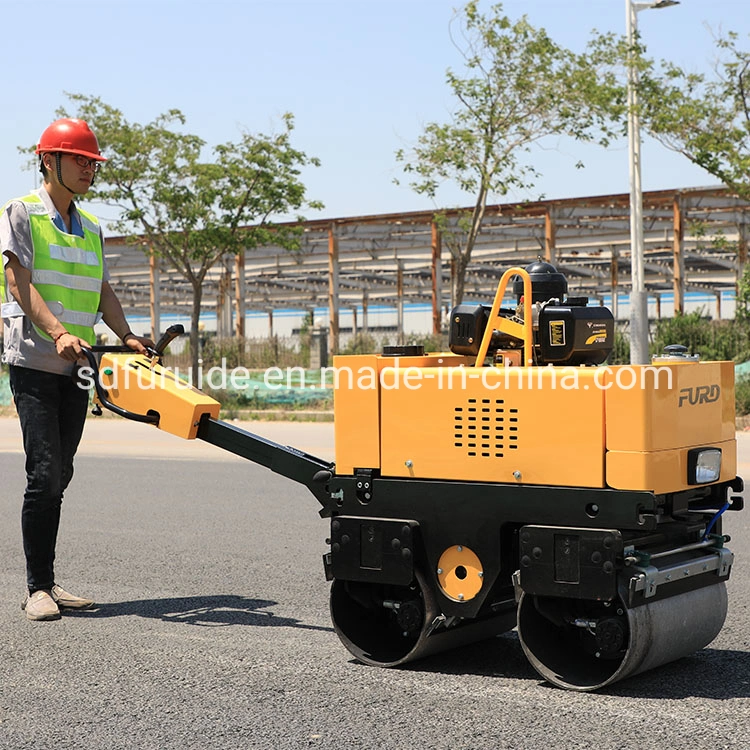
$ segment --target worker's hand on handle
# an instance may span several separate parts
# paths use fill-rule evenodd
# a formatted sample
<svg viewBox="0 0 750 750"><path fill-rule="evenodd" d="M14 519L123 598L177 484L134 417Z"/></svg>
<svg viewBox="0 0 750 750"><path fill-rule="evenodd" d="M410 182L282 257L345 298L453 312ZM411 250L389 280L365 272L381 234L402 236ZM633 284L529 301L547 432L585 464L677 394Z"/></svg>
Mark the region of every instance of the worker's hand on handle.
<svg viewBox="0 0 750 750"><path fill-rule="evenodd" d="M58 356L68 361L72 362L81 361L85 363L86 359L82 351L82 347L90 348L89 343L82 339L68 332L64 332L57 335L54 341Z"/></svg>
<svg viewBox="0 0 750 750"><path fill-rule="evenodd" d="M154 349L154 343L149 337L139 337L131 333L127 333L123 339L123 344L139 354L148 354L147 348Z"/></svg>

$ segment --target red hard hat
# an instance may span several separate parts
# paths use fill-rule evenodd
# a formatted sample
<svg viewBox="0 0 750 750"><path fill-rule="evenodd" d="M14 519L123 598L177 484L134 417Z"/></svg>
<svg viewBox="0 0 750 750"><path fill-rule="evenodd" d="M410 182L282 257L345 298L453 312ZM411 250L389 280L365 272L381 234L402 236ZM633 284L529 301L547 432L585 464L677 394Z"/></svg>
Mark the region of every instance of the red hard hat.
<svg viewBox="0 0 750 750"><path fill-rule="evenodd" d="M78 119L63 118L54 122L42 133L35 153L60 152L82 155L100 161L108 160L101 155L96 136L85 121Z"/></svg>

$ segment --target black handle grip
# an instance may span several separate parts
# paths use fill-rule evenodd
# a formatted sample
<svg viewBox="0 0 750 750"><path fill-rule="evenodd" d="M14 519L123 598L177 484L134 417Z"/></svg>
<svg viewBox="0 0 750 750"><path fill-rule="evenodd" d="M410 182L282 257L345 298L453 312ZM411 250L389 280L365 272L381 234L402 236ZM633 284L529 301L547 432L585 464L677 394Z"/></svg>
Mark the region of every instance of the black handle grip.
<svg viewBox="0 0 750 750"><path fill-rule="evenodd" d="M148 356L161 358L167 346L176 338L185 333L184 326L180 324L176 324L169 327L162 335L153 348L147 347ZM98 353L133 353L133 349L123 344L118 345L99 345L91 347L91 351Z"/></svg>
<svg viewBox="0 0 750 750"><path fill-rule="evenodd" d="M185 333L184 325L179 324L175 324L166 329L156 344L154 348L157 354L161 356L166 348L171 342L172 340Z"/></svg>

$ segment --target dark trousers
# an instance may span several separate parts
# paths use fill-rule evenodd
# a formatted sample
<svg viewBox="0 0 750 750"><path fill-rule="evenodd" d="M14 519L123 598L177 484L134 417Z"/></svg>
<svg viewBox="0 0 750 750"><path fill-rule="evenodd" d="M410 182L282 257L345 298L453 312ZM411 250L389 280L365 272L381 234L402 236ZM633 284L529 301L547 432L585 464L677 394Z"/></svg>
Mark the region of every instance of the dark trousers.
<svg viewBox="0 0 750 750"><path fill-rule="evenodd" d="M88 391L78 386L71 376L57 375L19 366L10 366L10 385L21 424L26 461L27 484L22 509L22 536L27 568L27 583L30 593L39 590L49 590L55 582L54 575L55 552L63 494L73 476L73 461L83 430L88 403Z"/></svg>

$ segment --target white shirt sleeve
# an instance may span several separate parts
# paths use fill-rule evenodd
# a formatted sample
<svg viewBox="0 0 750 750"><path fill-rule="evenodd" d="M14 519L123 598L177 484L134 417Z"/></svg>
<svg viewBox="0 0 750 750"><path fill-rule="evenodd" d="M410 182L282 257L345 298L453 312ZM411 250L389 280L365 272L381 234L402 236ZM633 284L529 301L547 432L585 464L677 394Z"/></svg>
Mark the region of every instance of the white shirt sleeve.
<svg viewBox="0 0 750 750"><path fill-rule="evenodd" d="M33 250L27 208L21 201L11 201L0 216L0 246L3 256L3 265L7 265L8 259L7 253L11 253L17 257L20 263L24 268L31 269L33 262Z"/></svg>

